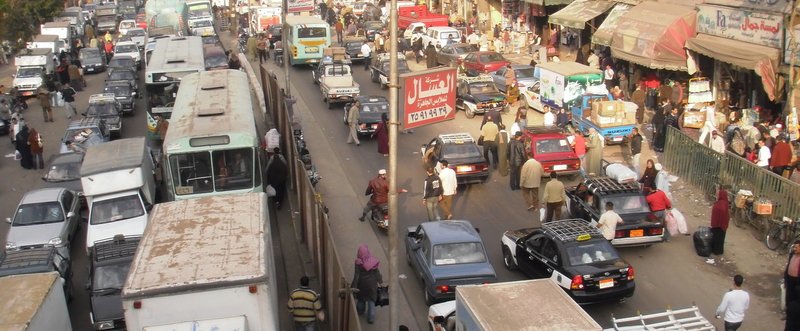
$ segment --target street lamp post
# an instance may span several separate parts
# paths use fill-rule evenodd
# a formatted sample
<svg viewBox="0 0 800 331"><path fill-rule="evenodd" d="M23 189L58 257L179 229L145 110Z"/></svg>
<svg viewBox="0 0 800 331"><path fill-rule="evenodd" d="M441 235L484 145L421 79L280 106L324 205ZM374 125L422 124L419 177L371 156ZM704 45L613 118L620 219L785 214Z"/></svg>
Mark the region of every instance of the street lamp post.
<svg viewBox="0 0 800 331"><path fill-rule="evenodd" d="M389 227L389 298L398 298L400 293L399 289L398 264L398 215L397 200L398 196L397 181L397 135L399 123L398 118L398 94L399 90L398 79L397 33L398 29L397 18L397 0L391 0L390 7L390 32L389 49L390 55L389 110L390 119L389 132L389 215L390 221ZM398 330L398 309L397 304L390 304L390 331Z"/></svg>

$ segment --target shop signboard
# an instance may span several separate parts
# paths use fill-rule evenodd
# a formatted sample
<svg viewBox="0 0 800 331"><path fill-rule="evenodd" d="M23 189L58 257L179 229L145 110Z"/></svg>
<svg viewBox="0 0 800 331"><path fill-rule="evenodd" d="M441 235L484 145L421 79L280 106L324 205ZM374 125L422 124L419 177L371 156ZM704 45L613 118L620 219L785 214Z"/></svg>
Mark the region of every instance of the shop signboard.
<svg viewBox="0 0 800 331"><path fill-rule="evenodd" d="M287 0L287 13L294 13L308 11L312 11L314 8L314 0Z"/></svg>
<svg viewBox="0 0 800 331"><path fill-rule="evenodd" d="M455 68L442 68L401 75L400 79L403 83L403 102L402 106L404 110L402 121L405 129L410 129L455 118L456 80L457 73Z"/></svg>
<svg viewBox="0 0 800 331"><path fill-rule="evenodd" d="M790 14L794 5L793 1L783 0L705 0L704 4L714 4L736 8L740 8L754 10L762 12L781 13Z"/></svg>
<svg viewBox="0 0 800 331"><path fill-rule="evenodd" d="M703 5L699 5L697 15L697 32L754 44L781 49L783 42L783 16L779 14L771 14L743 9Z"/></svg>

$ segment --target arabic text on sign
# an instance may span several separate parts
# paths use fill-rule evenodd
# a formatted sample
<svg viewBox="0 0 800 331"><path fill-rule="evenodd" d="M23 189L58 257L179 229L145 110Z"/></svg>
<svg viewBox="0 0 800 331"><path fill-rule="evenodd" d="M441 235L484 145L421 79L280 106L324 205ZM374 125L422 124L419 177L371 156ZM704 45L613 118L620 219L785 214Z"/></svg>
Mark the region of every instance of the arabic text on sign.
<svg viewBox="0 0 800 331"><path fill-rule="evenodd" d="M440 117L444 117L447 115L447 111L446 107L442 106L443 107L438 107L430 109L422 110L408 114L408 124L415 123Z"/></svg>

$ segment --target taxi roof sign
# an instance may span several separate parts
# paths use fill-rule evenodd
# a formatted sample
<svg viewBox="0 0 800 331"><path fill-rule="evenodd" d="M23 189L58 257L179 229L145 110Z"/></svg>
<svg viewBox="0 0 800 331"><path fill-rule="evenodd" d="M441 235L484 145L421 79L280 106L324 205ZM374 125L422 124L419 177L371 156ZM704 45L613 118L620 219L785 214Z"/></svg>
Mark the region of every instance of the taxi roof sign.
<svg viewBox="0 0 800 331"><path fill-rule="evenodd" d="M100 94L95 94L90 96L89 102L90 104L94 103L109 102L117 101L114 93L104 93Z"/></svg>
<svg viewBox="0 0 800 331"><path fill-rule="evenodd" d="M462 82L464 82L468 84L473 83L493 82L493 78L487 75L479 75L481 76L471 77L466 77L460 78Z"/></svg>
<svg viewBox="0 0 800 331"><path fill-rule="evenodd" d="M468 133L453 133L449 134L442 134L438 136L442 141L444 143L459 144L470 143L474 142L474 138Z"/></svg>
<svg viewBox="0 0 800 331"><path fill-rule="evenodd" d="M593 237L589 234L581 234L576 237L576 241L585 241L590 239Z"/></svg>

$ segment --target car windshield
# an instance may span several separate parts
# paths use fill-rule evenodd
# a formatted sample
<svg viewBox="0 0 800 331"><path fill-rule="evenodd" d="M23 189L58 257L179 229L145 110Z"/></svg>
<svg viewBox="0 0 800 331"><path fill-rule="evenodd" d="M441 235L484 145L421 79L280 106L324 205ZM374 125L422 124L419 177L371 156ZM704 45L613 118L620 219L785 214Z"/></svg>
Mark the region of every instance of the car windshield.
<svg viewBox="0 0 800 331"><path fill-rule="evenodd" d="M482 155L478 147L474 144L464 143L466 144L444 144L442 154L444 159L451 159L466 158L481 157Z"/></svg>
<svg viewBox="0 0 800 331"><path fill-rule="evenodd" d="M103 91L106 93L112 93L117 97L127 97L131 96L131 93L130 86L126 85L114 85L110 86L106 86Z"/></svg>
<svg viewBox="0 0 800 331"><path fill-rule="evenodd" d="M45 176L44 177L47 182L59 182L76 180L80 180L80 170L82 162L82 157L75 157L81 154L61 154L65 156L61 156L52 162Z"/></svg>
<svg viewBox="0 0 800 331"><path fill-rule="evenodd" d="M95 201L91 204L90 219L90 225L103 224L141 216L144 215L144 209L138 194L131 195L105 200Z"/></svg>
<svg viewBox="0 0 800 331"><path fill-rule="evenodd" d="M99 64L102 62L101 56L97 55L98 56L93 55L89 55L87 56L82 56L80 59L82 65Z"/></svg>
<svg viewBox="0 0 800 331"><path fill-rule="evenodd" d="M124 29L130 29L135 27L136 26L135 22L121 22L119 28Z"/></svg>
<svg viewBox="0 0 800 331"><path fill-rule="evenodd" d="M601 205L605 205L609 201L614 204L614 211L619 215L643 213L649 213L650 209L645 197L641 195L630 195L628 196L610 196L605 198L601 201Z"/></svg>
<svg viewBox="0 0 800 331"><path fill-rule="evenodd" d="M211 35L207 36L203 36L201 37L204 45L212 45L220 43L218 36L214 35Z"/></svg>
<svg viewBox="0 0 800 331"><path fill-rule="evenodd" d="M20 68L17 72L17 77L20 78L27 78L36 77L40 75L41 75L42 70L38 68L34 67L30 67L32 68Z"/></svg>
<svg viewBox="0 0 800 331"><path fill-rule="evenodd" d="M613 261L619 259L619 257L615 249L606 240L598 240L567 247L566 251L570 265L577 266L606 261Z"/></svg>
<svg viewBox="0 0 800 331"><path fill-rule="evenodd" d="M129 30L127 34L128 36L133 37L141 37L146 36L146 32L143 30L139 29L135 29L133 30Z"/></svg>
<svg viewBox="0 0 800 331"><path fill-rule="evenodd" d="M481 242L466 242L464 243L458 243L442 244L433 246L433 259L434 265L448 265L472 263L481 263L487 261Z"/></svg>
<svg viewBox="0 0 800 331"><path fill-rule="evenodd" d="M480 62L483 63L498 62L505 61L505 60L501 54L497 53L487 53L489 54L484 54L480 55Z"/></svg>
<svg viewBox="0 0 800 331"><path fill-rule="evenodd" d="M120 80L125 81L131 81L135 80L135 75L131 72L123 70L116 70L111 73L109 77L109 81L116 81Z"/></svg>
<svg viewBox="0 0 800 331"><path fill-rule="evenodd" d="M115 53L138 53L138 47L135 45L117 45L115 49Z"/></svg>
<svg viewBox="0 0 800 331"><path fill-rule="evenodd" d="M553 138L551 139L544 139L536 141L536 153L539 154L553 153L566 152L572 151L572 150L568 142L565 138Z"/></svg>
<svg viewBox="0 0 800 331"><path fill-rule="evenodd" d="M297 38L321 38L326 37L327 29L323 27L302 27L298 29Z"/></svg>
<svg viewBox="0 0 800 331"><path fill-rule="evenodd" d="M471 52L472 50L470 46L454 46L452 48L456 54L460 55L461 54L465 54Z"/></svg>
<svg viewBox="0 0 800 331"><path fill-rule="evenodd" d="M485 82L481 82L483 83L474 83L469 85L469 88L470 94L484 94L488 93L499 92L498 91L493 83Z"/></svg>
<svg viewBox="0 0 800 331"><path fill-rule="evenodd" d="M131 68L135 66L135 61L133 58L129 57L115 57L111 59L109 63L109 67L114 67Z"/></svg>
<svg viewBox="0 0 800 331"><path fill-rule="evenodd" d="M515 69L516 78L518 79L527 78L533 78L534 76L534 68L526 68L522 69Z"/></svg>
<svg viewBox="0 0 800 331"><path fill-rule="evenodd" d="M207 54L204 59L205 67L206 69L219 68L227 68L228 66L227 56L223 53L218 53L214 54Z"/></svg>
<svg viewBox="0 0 800 331"><path fill-rule="evenodd" d="M88 106L86 114L90 117L95 116L117 116L119 115L114 103L108 102L104 102L100 103L95 103Z"/></svg>
<svg viewBox="0 0 800 331"><path fill-rule="evenodd" d="M362 112L388 112L388 103L362 103Z"/></svg>
<svg viewBox="0 0 800 331"><path fill-rule="evenodd" d="M79 54L79 58L82 62L83 60L91 58L100 57L100 52L98 49L94 48L82 48Z"/></svg>
<svg viewBox="0 0 800 331"><path fill-rule="evenodd" d="M60 204L56 202L44 202L42 203L26 204L19 206L15 215L12 226L23 226L41 224L59 222L65 221Z"/></svg>
<svg viewBox="0 0 800 331"><path fill-rule="evenodd" d="M92 286L93 291L99 292L111 289L121 289L123 286L127 276L130 266L129 262L116 264L96 267L93 275Z"/></svg>

